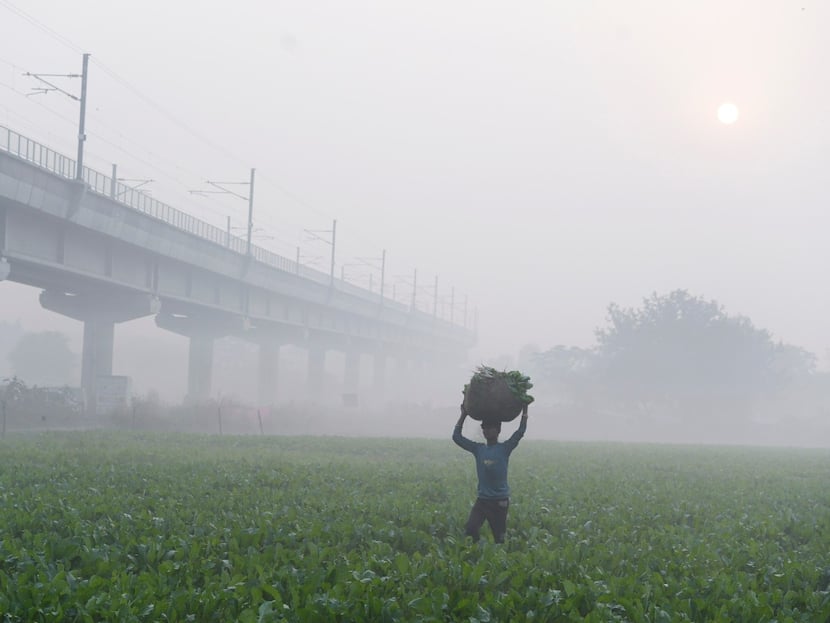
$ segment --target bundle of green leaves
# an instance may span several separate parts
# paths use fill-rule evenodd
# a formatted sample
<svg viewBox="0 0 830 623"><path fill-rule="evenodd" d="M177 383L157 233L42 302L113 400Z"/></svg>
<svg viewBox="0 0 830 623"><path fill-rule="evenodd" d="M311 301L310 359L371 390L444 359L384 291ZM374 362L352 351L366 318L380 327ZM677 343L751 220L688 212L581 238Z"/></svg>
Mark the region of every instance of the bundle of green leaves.
<svg viewBox="0 0 830 623"><path fill-rule="evenodd" d="M498 379L504 379L507 385L515 397L519 399L523 404L531 404L535 398L527 393L533 386L529 376L523 374L519 371L515 370L511 371L499 371L490 366L480 365L475 370L471 382L464 386L463 393L466 395L471 383L479 383L486 384Z"/></svg>

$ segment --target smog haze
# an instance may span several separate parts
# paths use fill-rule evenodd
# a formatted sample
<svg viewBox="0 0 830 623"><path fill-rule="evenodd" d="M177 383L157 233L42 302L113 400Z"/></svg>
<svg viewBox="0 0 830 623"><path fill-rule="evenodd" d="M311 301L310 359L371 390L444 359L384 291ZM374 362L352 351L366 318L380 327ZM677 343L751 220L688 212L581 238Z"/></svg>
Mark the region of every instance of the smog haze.
<svg viewBox="0 0 830 623"><path fill-rule="evenodd" d="M87 116L86 165L106 173L117 163L119 173L157 198L221 228L245 229L248 204L232 196L205 195L206 180L245 181L251 168L257 169L253 243L293 260L299 246L303 261L326 273L330 249L307 232L327 232L337 219L337 273L367 288L366 262L387 253L387 288L428 312L452 313L477 326L478 340L465 365L517 359L526 344L542 351L561 345L591 348L612 304L634 308L651 295L681 290L720 303L729 314L745 316L777 340L815 353L821 370L830 344L830 290L821 286L828 261L826 187L822 172L828 133L826 72L830 6L810 0L797 4L768 0L684 3L619 1L498 3L494 2L227 2L60 3L32 0L24 5L0 2L0 124L73 157L77 138L78 103L25 73L78 74L83 52L91 53ZM136 389L180 399L186 377L187 343L145 319L118 325L114 367L132 375ZM26 331L64 331L76 353L81 350L81 324L41 309L35 288L2 281L0 321L21 323ZM149 338L164 358L154 366L142 352ZM65 91L77 92L77 80L49 78Z"/></svg>

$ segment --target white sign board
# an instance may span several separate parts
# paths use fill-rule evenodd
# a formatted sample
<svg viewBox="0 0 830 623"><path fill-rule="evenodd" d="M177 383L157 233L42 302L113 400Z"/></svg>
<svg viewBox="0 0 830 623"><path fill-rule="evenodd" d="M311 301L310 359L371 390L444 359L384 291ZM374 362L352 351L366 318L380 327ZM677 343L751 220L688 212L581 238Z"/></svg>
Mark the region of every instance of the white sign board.
<svg viewBox="0 0 830 623"><path fill-rule="evenodd" d="M127 409L129 399L131 392L131 378L127 376L98 376L96 380L96 412L99 414L105 414L117 411L123 411Z"/></svg>

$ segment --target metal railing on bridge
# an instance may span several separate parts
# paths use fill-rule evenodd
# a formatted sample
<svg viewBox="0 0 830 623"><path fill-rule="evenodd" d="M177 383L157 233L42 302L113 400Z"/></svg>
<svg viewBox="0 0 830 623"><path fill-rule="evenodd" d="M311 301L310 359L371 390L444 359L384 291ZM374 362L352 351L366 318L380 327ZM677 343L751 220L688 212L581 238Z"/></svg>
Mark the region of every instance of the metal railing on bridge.
<svg viewBox="0 0 830 623"><path fill-rule="evenodd" d="M203 239L208 240L243 255L247 254L247 241L224 230L164 203L139 190L112 179L112 177L85 166L83 170L83 180L93 192L97 193ZM76 161L14 131L4 126L0 126L0 149L10 154L66 179L76 179ZM331 281L331 275L300 264L295 261L253 244L250 253L259 262L327 286ZM406 312L409 306L352 284L344 280L334 278L336 289L362 299L381 303L386 307ZM457 324L443 320L448 324Z"/></svg>

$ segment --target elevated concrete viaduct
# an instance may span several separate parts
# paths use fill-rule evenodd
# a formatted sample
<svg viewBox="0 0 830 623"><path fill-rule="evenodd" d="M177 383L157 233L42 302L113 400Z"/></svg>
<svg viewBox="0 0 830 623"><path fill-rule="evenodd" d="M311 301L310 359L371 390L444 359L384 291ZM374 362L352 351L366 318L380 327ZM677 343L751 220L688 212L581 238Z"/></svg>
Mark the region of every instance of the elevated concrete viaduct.
<svg viewBox="0 0 830 623"><path fill-rule="evenodd" d="M86 168L83 184L74 179L74 162L0 126L0 278L41 288L41 306L84 323L82 383L90 408L95 409L96 378L112 374L114 324L153 315L159 328L185 336L190 340L187 398L198 401L210 396L214 340L231 335L259 344L259 401L267 405L277 400L280 347L290 343L308 350L308 391L312 396L321 389L327 350L344 352L343 392L357 391L362 354L373 358L373 385L380 392L386 383L388 358L449 364L462 361L475 340L475 332L344 282L254 246L249 256L242 241L211 225L126 187L119 193L110 192L119 183Z"/></svg>

